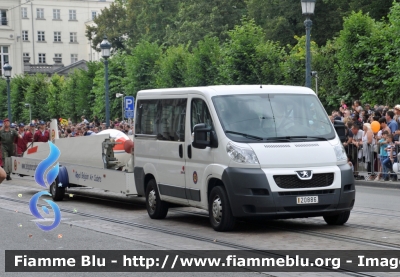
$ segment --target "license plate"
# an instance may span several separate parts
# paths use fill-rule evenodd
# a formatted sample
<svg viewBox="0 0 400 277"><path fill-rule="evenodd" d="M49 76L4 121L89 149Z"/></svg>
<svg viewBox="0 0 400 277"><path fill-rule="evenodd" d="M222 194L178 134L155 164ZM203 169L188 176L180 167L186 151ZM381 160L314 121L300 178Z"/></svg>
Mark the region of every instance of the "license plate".
<svg viewBox="0 0 400 277"><path fill-rule="evenodd" d="M297 197L297 204L311 204L318 203L318 196L307 196L303 197Z"/></svg>

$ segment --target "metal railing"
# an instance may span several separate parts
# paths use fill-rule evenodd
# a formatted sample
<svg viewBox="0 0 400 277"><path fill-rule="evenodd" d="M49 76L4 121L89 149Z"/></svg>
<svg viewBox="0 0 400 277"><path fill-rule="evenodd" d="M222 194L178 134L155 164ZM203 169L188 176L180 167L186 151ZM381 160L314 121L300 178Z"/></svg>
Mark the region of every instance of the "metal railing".
<svg viewBox="0 0 400 277"><path fill-rule="evenodd" d="M394 149L395 153L392 160L389 156L380 156L379 152L380 150L379 145L371 145L367 144L367 149L363 149L364 146L356 147L353 143L345 146L346 153L353 168L354 175L356 179L361 180L359 179L370 181L400 181L400 168L394 171L393 168L393 164L397 164L399 167L398 160L398 155L400 148L397 144Z"/></svg>

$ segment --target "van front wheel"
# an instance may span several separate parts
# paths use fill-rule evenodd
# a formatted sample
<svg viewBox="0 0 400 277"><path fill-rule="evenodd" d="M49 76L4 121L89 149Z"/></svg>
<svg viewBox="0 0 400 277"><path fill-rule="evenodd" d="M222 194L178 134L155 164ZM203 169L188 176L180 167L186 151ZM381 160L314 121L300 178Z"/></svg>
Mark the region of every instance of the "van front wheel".
<svg viewBox="0 0 400 277"><path fill-rule="evenodd" d="M155 219L164 219L166 216L168 212L168 203L164 201L161 201L158 190L157 185L154 179L153 179L148 182L148 184L146 190L146 207L150 218Z"/></svg>
<svg viewBox="0 0 400 277"><path fill-rule="evenodd" d="M350 216L350 211L346 211L339 214L332 216L323 216L324 219L328 225L341 225L345 224L348 220Z"/></svg>
<svg viewBox="0 0 400 277"><path fill-rule="evenodd" d="M222 186L217 186L212 189L210 194L209 201L209 215L211 224L215 231L229 231L233 229L235 225L236 220L232 213L227 195L225 190Z"/></svg>

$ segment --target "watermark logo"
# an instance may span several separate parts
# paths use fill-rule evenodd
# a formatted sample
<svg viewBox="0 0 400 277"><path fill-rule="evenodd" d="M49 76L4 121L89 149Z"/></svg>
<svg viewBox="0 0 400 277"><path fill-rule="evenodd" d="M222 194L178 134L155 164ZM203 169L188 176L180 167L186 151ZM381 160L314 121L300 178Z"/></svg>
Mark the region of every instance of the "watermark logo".
<svg viewBox="0 0 400 277"><path fill-rule="evenodd" d="M36 169L34 177L37 184L47 189L56 179L58 175L59 171L59 164L57 161L60 156L60 150L50 141L48 142L50 150L49 156L44 160L40 162ZM50 225L43 225L36 223L37 226L44 231L50 231L56 228L60 223L61 219L61 215L60 210L57 204L50 200L44 200L49 204L52 209L54 213L54 222ZM29 207L32 215L39 219L45 219L38 210L37 205L38 201L41 196L45 195L52 196L48 191L42 191L35 194L31 199L29 203ZM42 206L42 210L44 213L49 214L49 210L46 206Z"/></svg>

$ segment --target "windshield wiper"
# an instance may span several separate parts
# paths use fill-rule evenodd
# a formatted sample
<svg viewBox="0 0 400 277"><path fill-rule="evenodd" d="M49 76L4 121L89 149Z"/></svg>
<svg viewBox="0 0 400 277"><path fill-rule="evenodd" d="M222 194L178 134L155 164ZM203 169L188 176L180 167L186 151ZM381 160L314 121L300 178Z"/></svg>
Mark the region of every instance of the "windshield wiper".
<svg viewBox="0 0 400 277"><path fill-rule="evenodd" d="M264 140L264 138L256 136L251 135L244 133L243 133L232 131L227 130L226 132L225 130L225 133L236 134L236 135L240 135L247 138L252 139L260 140Z"/></svg>
<svg viewBox="0 0 400 277"><path fill-rule="evenodd" d="M327 139L323 137L313 136L291 136L290 139L314 139L322 141L327 141Z"/></svg>
<svg viewBox="0 0 400 277"><path fill-rule="evenodd" d="M322 137L312 136L286 136L282 137L270 137L265 140L280 141L289 141L293 139L310 139L314 139L323 141L327 141L327 139Z"/></svg>

